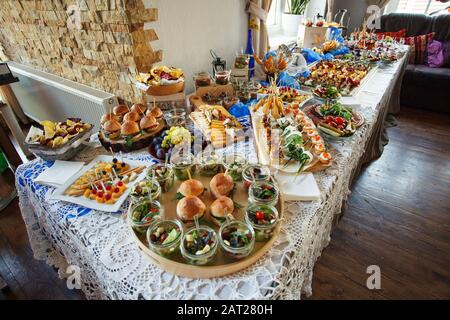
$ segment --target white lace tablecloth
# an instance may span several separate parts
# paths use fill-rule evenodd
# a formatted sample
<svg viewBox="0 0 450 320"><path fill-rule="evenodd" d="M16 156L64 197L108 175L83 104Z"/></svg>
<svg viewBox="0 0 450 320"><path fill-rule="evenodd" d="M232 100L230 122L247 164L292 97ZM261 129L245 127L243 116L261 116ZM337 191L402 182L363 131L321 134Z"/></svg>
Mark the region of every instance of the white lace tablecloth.
<svg viewBox="0 0 450 320"><path fill-rule="evenodd" d="M53 189L33 182L34 178L51 164L38 159L19 167L16 173L16 180L21 210L35 258L58 268L60 276L64 278L68 265L75 265L81 268L82 289L88 299L300 299L302 293L310 296L314 264L329 242L334 218L341 213L342 204L349 194L349 186L352 174L364 152L368 140L377 121L384 121L377 117L391 94L390 88L398 81L398 71L406 61L405 57L397 63L378 71L359 93L357 98L362 104L361 111L365 117L365 123L354 136L345 140L327 141L335 160L332 167L322 172L314 174L322 193L322 200L314 202L286 202L285 220L282 225L281 234L270 251L255 264L246 269L226 277L197 280L174 276L151 264L141 253L133 240L125 220L118 214L110 214L80 207L76 205L58 201L50 201L45 198ZM145 151L126 155L130 158L152 161ZM80 155L79 159L90 160L96 155L90 150ZM243 143L237 148L252 148L250 143ZM122 210L129 204L124 203Z"/></svg>

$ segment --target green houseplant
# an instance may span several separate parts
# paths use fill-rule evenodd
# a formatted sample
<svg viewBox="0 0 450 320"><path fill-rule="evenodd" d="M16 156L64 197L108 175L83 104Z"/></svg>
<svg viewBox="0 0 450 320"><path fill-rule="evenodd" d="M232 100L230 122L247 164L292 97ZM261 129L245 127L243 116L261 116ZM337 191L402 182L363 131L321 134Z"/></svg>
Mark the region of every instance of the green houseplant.
<svg viewBox="0 0 450 320"><path fill-rule="evenodd" d="M298 28L300 23L304 20L304 14L306 10L308 3L309 5L310 0L286 0L285 11L282 16L282 29L285 34L293 35L297 35Z"/></svg>

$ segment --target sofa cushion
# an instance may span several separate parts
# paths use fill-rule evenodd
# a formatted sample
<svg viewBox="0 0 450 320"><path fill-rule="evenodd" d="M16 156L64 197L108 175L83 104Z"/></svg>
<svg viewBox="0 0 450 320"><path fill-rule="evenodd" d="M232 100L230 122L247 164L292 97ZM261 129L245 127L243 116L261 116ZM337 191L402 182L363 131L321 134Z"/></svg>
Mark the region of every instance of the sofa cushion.
<svg viewBox="0 0 450 320"><path fill-rule="evenodd" d="M433 68L423 65L408 65L406 70L405 77L410 78L417 84L421 84L427 86L434 84L438 86L446 85L450 88L450 68Z"/></svg>
<svg viewBox="0 0 450 320"><path fill-rule="evenodd" d="M424 64L425 60L425 54L428 43L433 40L434 33L428 33L430 34L416 36L412 37L405 37L405 44L409 45L410 47L409 64Z"/></svg>
<svg viewBox="0 0 450 320"><path fill-rule="evenodd" d="M436 40L432 40L432 41L428 43L425 56L425 65L430 67L433 68L438 68L443 66L444 62L443 46L442 42Z"/></svg>

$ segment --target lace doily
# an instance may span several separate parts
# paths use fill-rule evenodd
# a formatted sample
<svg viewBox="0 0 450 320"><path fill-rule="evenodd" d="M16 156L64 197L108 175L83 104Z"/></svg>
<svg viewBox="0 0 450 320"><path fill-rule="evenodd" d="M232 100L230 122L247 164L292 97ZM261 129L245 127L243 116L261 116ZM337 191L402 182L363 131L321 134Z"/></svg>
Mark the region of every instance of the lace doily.
<svg viewBox="0 0 450 320"><path fill-rule="evenodd" d="M324 248L328 245L335 215L340 214L343 202L350 193L349 186L352 174L364 152L366 145L376 123L380 109L386 107L392 85L398 80L397 72L404 60L377 72L366 87L371 91L362 90L358 96L359 101L366 101L361 110L365 117L365 123L352 137L344 140L328 140L334 160L333 166L324 171L314 174L322 194L322 200L313 202L287 202L281 232L272 249L255 264L246 269L226 277L195 280L172 275L151 264L139 251L121 214L110 214L80 207L74 204L47 200L47 195L54 189L33 183L34 178L51 164L38 159L19 167L16 173L16 180L21 210L35 258L58 268L60 276L65 277L68 264L81 267L82 289L88 299L300 299L302 293L310 296L313 270L314 265ZM101 149L94 150L90 149L82 153L77 160L90 160L98 153L107 153ZM128 158L153 161L145 151L128 154ZM252 151L251 157L256 157L251 142L238 144L238 149L245 148ZM129 204L124 203L122 210Z"/></svg>

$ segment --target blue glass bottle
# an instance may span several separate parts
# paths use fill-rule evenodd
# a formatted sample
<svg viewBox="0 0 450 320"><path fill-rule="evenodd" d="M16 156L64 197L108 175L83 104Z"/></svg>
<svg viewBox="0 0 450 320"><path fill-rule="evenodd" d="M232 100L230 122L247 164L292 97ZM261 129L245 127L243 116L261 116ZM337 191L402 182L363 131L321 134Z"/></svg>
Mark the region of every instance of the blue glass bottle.
<svg viewBox="0 0 450 320"><path fill-rule="evenodd" d="M252 78L254 77L255 69L254 71L255 61L253 56L254 52L253 47L252 33L252 29L249 28L248 31L247 47L246 48L245 54L247 54L250 56L249 63L249 68L250 78Z"/></svg>

